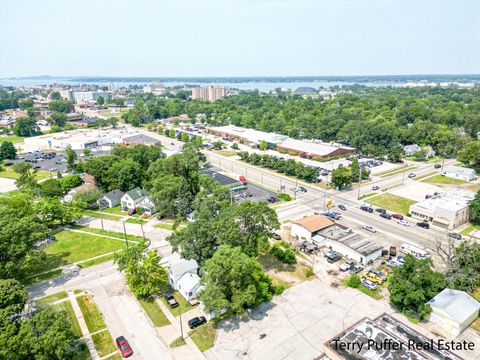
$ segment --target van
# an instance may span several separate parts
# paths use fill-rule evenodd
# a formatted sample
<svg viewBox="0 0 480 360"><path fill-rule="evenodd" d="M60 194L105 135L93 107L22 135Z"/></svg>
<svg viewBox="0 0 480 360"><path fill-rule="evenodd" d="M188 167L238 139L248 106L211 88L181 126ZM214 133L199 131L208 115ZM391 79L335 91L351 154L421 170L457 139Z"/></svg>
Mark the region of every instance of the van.
<svg viewBox="0 0 480 360"><path fill-rule="evenodd" d="M412 255L418 259L423 259L430 258L430 256L428 252L422 249L412 245L408 244L402 244L400 248L400 252L407 254L411 254Z"/></svg>

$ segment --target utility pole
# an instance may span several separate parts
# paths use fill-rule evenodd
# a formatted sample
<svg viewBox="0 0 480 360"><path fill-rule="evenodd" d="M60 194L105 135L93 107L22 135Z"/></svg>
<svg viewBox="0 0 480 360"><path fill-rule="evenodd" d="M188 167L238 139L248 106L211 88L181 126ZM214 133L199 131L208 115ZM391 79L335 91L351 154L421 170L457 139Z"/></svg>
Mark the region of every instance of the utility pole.
<svg viewBox="0 0 480 360"><path fill-rule="evenodd" d="M178 306L179 312L180 327L181 329L181 338L184 339L183 332L182 315L181 309L181 305L179 302L179 308Z"/></svg>
<svg viewBox="0 0 480 360"><path fill-rule="evenodd" d="M358 189L357 200L360 199L360 195L361 185L362 176L361 174L362 172L362 168L359 163L359 180Z"/></svg>
<svg viewBox="0 0 480 360"><path fill-rule="evenodd" d="M124 234L126 245L127 249L128 247L128 241L126 232L125 223L126 222L122 221L123 226Z"/></svg>
<svg viewBox="0 0 480 360"><path fill-rule="evenodd" d="M142 237L145 242L145 237L143 228L143 224L140 224L141 227Z"/></svg>

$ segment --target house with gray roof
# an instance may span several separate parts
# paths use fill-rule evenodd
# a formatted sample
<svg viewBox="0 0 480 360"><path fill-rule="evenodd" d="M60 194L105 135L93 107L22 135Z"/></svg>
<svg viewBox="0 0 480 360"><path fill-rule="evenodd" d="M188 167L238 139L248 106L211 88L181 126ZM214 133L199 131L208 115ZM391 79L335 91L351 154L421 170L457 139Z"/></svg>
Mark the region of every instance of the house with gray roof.
<svg viewBox="0 0 480 360"><path fill-rule="evenodd" d="M429 317L429 321L439 326L447 335L455 337L465 330L472 322L478 318L480 307L480 303L471 296L465 292L446 288L427 303L433 309Z"/></svg>
<svg viewBox="0 0 480 360"><path fill-rule="evenodd" d="M475 180L476 173L474 169L470 168L463 167L457 166L449 166L443 174L447 177L460 180L469 182Z"/></svg>
<svg viewBox="0 0 480 360"><path fill-rule="evenodd" d="M105 194L97 201L100 209L109 208L111 208L116 206L121 203L121 199L125 193L119 189L115 189Z"/></svg>
<svg viewBox="0 0 480 360"><path fill-rule="evenodd" d="M420 146L417 144L410 144L412 145L407 145L403 147L404 154L407 156L411 156L418 151L421 150Z"/></svg>
<svg viewBox="0 0 480 360"><path fill-rule="evenodd" d="M194 294L188 294L191 292L198 290L200 283L200 279L198 276L198 264L196 260L190 259L190 260L182 258L180 254L174 251L170 257L168 266L169 282L173 289L178 290L181 286L181 292L187 300L190 300Z"/></svg>

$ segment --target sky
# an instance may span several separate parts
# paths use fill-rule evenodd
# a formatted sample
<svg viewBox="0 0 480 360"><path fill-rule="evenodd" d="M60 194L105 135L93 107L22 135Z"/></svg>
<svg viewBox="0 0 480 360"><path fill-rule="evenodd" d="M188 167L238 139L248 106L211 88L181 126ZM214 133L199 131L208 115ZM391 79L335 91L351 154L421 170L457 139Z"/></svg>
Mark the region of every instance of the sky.
<svg viewBox="0 0 480 360"><path fill-rule="evenodd" d="M43 75L62 76L156 76L160 77L225 76L300 76L430 74L480 74L480 0L0 0L0 77Z"/></svg>

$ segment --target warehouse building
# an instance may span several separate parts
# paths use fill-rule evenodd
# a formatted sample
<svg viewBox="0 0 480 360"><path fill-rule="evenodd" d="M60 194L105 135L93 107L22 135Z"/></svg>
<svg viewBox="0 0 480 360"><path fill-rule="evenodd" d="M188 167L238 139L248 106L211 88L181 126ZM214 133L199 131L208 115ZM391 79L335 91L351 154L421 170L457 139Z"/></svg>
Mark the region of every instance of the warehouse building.
<svg viewBox="0 0 480 360"><path fill-rule="evenodd" d="M433 309L429 317L429 321L437 325L445 332L447 336L451 336L456 337L462 332L474 321L478 318L480 307L480 303L471 296L465 292L446 288L427 303Z"/></svg>
<svg viewBox="0 0 480 360"><path fill-rule="evenodd" d="M414 204L410 206L409 211L412 217L421 220L425 220L430 222L434 225L451 230L469 221L471 217L469 206L469 201L473 199L476 193L467 190L455 189L437 195Z"/></svg>
<svg viewBox="0 0 480 360"><path fill-rule="evenodd" d="M256 147L263 141L267 142L268 146L272 149L284 151L307 158L322 158L338 156L349 154L353 154L356 152L355 148L349 147L334 143L325 143L317 140L313 141L292 139L287 136L274 133L270 133L247 128L243 128L232 125L217 127L208 127L207 131L223 138L228 138L253 147Z"/></svg>

